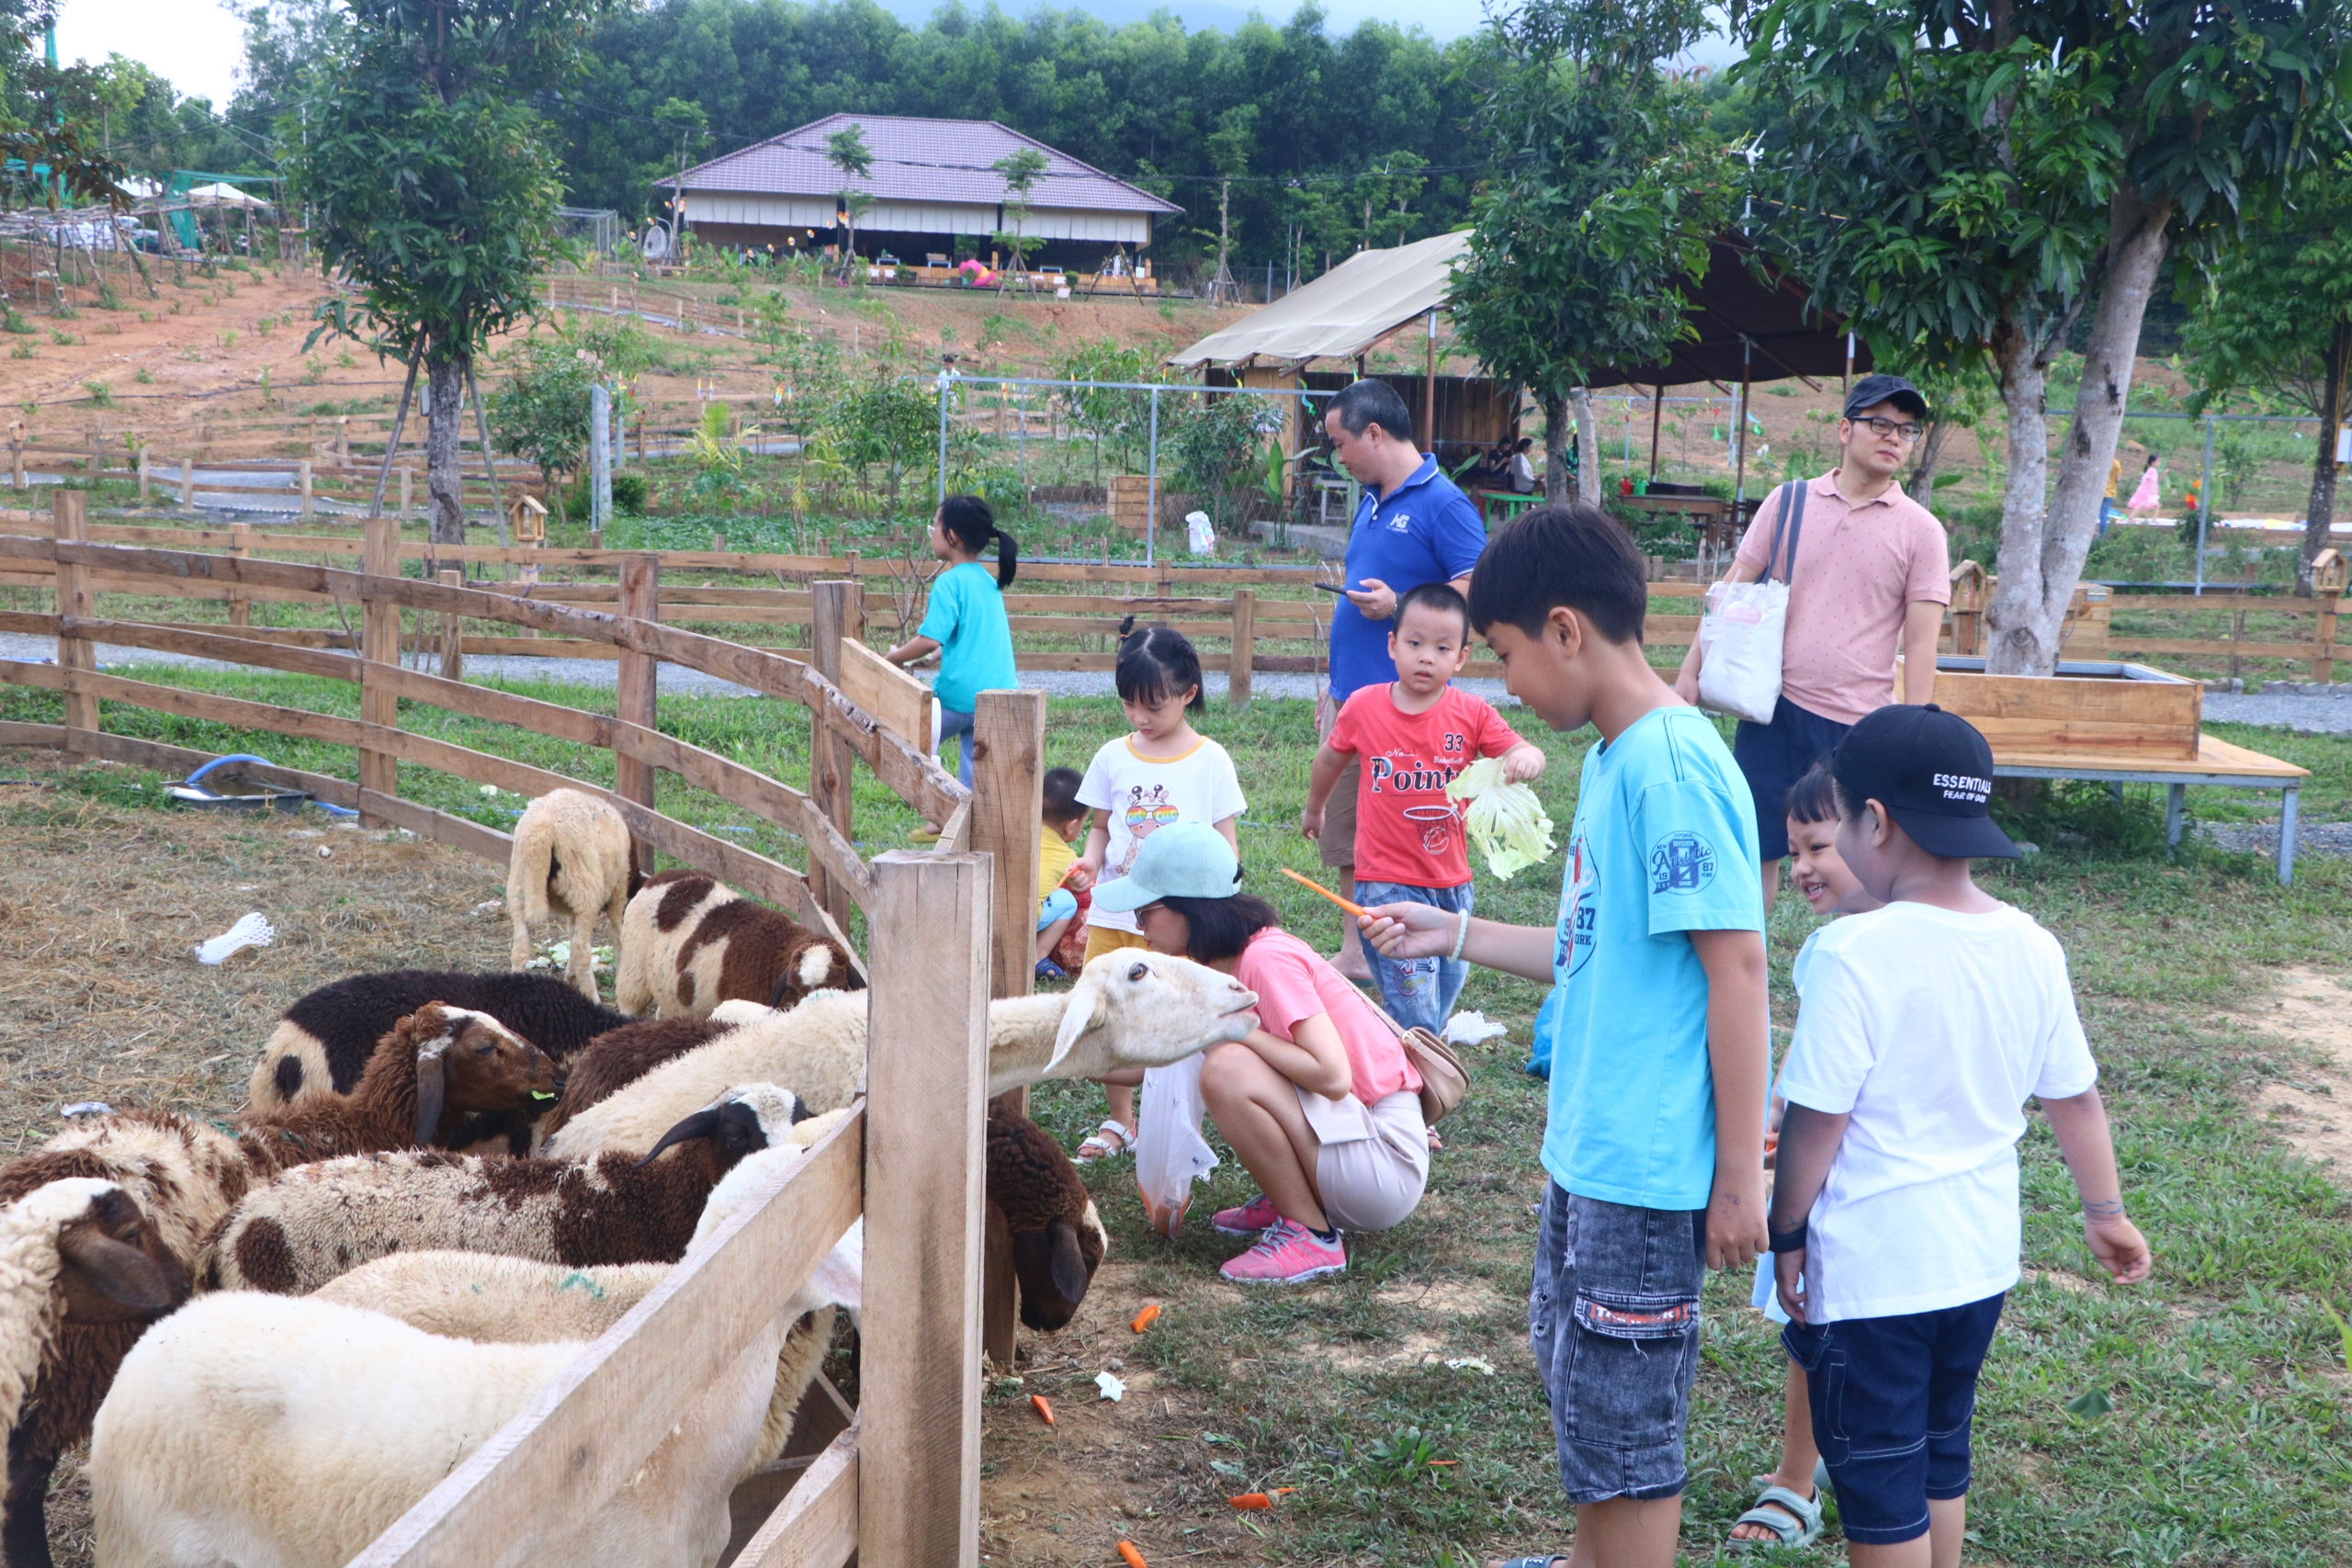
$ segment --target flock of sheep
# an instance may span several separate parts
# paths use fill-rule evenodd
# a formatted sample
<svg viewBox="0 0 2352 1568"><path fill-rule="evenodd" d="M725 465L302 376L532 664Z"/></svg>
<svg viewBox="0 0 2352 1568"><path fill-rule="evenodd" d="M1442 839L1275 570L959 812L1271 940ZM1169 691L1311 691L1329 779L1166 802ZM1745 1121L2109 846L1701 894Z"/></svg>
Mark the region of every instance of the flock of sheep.
<svg viewBox="0 0 2352 1568"><path fill-rule="evenodd" d="M60 1455L86 1437L100 1568L333 1568L354 1556L514 1415L732 1213L770 1194L863 1092L866 998L853 957L836 943L695 874L637 880L618 816L591 795L560 790L534 803L518 825L507 893L518 966L529 958L531 924L572 919L571 976L391 972L346 977L296 1000L263 1048L236 1126L134 1108L87 1116L0 1169L0 1416L8 1430L8 1475L0 1543L9 1568L50 1563L44 1504ZM842 1308L858 1309L862 1230L854 1227L763 1334L705 1393L628 1484L548 1549L565 1561L707 1568L729 1539L728 1494L782 1451ZM990 1004L989 1094L1045 1079L1169 1064L1249 1030L1255 996L1226 976L1176 958L1129 950L1098 958L1068 993ZM1104 1253L1105 1235L1083 1186L1055 1142L1023 1117L995 1109L989 1117L987 1192L1012 1234L1023 1324L1047 1331L1069 1323ZM586 954L600 912L620 930L618 1011L598 1001Z"/></svg>

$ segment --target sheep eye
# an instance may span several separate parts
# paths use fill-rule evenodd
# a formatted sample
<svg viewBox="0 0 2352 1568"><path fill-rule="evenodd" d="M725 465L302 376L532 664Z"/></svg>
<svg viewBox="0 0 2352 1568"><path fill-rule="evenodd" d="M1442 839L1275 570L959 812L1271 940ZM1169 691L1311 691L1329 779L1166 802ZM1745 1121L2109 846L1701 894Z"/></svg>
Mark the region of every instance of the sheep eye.
<svg viewBox="0 0 2352 1568"><path fill-rule="evenodd" d="M1140 961L1132 965L1128 973L1128 977L1131 982L1139 982L1147 976L1149 971L1148 965Z"/></svg>

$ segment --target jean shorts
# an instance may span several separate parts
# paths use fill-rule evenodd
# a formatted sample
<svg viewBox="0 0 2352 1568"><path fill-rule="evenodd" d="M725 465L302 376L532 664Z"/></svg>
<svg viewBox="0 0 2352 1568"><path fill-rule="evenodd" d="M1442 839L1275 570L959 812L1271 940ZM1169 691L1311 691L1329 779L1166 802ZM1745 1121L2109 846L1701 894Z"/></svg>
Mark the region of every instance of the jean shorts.
<svg viewBox="0 0 2352 1568"><path fill-rule="evenodd" d="M1572 1195L1555 1182L1547 1182L1535 1258L1529 1322L1534 1357L1551 1404L1562 1486L1569 1502L1579 1506L1622 1497L1645 1501L1677 1496L1688 1483L1684 1433L1701 1343L1699 1298L1704 1273L1705 1210L1647 1210Z"/></svg>
<svg viewBox="0 0 2352 1568"><path fill-rule="evenodd" d="M1780 697L1770 724L1738 723L1733 747L1734 760L1749 785L1756 813L1759 860L1774 862L1788 855L1785 802L1789 788L1816 761L1827 758L1852 726L1816 714Z"/></svg>
<svg viewBox="0 0 2352 1568"><path fill-rule="evenodd" d="M1367 945L1366 955L1374 976L1383 1006L1404 1028L1425 1027L1441 1035L1466 980L1469 965L1465 961L1442 958L1393 959L1380 955ZM1473 909L1475 885L1467 883L1456 887L1429 887L1360 879L1353 883L1353 900L1366 908L1391 903L1410 902L1430 905L1458 916Z"/></svg>
<svg viewBox="0 0 2352 1568"><path fill-rule="evenodd" d="M1928 1533L1928 1502L1964 1496L1971 1480L1970 1432L1977 1380L2005 1300L2005 1292L1953 1308L1886 1317L1849 1319L1814 1326L1792 1323L1782 1330L1783 1345L1806 1373L1815 1438L1835 1484L1841 1525L1849 1541L1892 1546Z"/></svg>

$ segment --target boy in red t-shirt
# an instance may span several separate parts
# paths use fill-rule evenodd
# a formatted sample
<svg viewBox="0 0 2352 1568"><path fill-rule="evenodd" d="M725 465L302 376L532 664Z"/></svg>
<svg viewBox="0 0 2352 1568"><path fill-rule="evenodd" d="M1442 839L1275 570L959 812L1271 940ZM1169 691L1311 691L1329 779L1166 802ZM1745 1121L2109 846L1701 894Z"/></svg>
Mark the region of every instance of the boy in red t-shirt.
<svg viewBox="0 0 2352 1568"><path fill-rule="evenodd" d="M1396 682L1361 688L1350 697L1314 762L1301 829L1309 839L1319 838L1326 804L1352 756L1362 761L1357 796L1355 902L1368 906L1404 901L1426 903L1465 917L1473 906L1473 885L1456 804L1445 795L1446 785L1475 758L1500 756L1507 777L1526 782L1539 776L1546 764L1543 751L1516 735L1487 702L1450 686L1468 660L1468 612L1462 594L1445 583L1415 587L1399 600L1392 621L1388 648L1398 675ZM1442 1032L1469 967L1458 958L1375 959L1372 964L1384 1004L1401 1025Z"/></svg>

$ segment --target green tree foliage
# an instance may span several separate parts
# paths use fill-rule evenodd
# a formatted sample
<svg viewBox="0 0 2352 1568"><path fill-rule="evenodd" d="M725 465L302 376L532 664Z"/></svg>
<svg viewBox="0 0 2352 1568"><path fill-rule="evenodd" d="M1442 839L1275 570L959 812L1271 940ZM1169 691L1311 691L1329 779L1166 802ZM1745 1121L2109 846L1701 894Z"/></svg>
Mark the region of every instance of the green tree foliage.
<svg viewBox="0 0 2352 1568"><path fill-rule="evenodd" d="M1047 158L1035 148L1024 146L997 161L990 166L1004 181L1007 195L1001 209L1011 224L1010 230L994 233L991 239L1010 254L1012 272L1021 275L1026 288L1026 258L1043 241L1024 231L1028 215L1027 197L1049 165ZM1007 286L1001 280L1000 292Z"/></svg>
<svg viewBox="0 0 2352 1568"><path fill-rule="evenodd" d="M2311 594L2312 559L2329 546L2337 484L2334 433L2346 417L2346 378L2352 378L2352 154L2338 154L2251 217L2246 233L2224 246L2201 280L2201 309L2185 335L2184 349L2200 391L2195 409L2230 391L2252 390L2282 395L2320 421L2297 593ZM2184 276L2180 291L2189 293L2195 280Z"/></svg>
<svg viewBox="0 0 2352 1568"><path fill-rule="evenodd" d="M2347 22L2346 0L2148 0L2125 7L2087 0L2021 6L1996 0L1734 0L1733 16L1750 43L1739 73L1758 97L1786 108L1766 140L1781 203L1771 223L1826 307L1855 316L1894 358L1933 364L1989 355L2006 404L2009 459L1989 656L1996 671L2050 673L2095 523L2129 389L2145 303L2169 250L2234 231L2248 199L2345 145L2335 80L2344 63ZM2048 488L2046 387L2050 366L2079 315L2087 321L2084 371L2052 494Z"/></svg>
<svg viewBox="0 0 2352 1568"><path fill-rule="evenodd" d="M846 220L846 242L841 260L841 276L848 279L856 262L855 227L857 220L875 200L871 193L858 188L856 182L871 178L873 157L863 138L862 126L854 123L828 137L826 157L841 176L840 204Z"/></svg>
<svg viewBox="0 0 2352 1568"><path fill-rule="evenodd" d="M1071 427L1095 442L1095 482L1101 483L1106 446L1114 464L1125 465L1141 450L1148 436L1150 392L1119 389L1116 385L1078 389L1067 392ZM1054 375L1063 380L1134 385L1157 382L1166 378L1158 356L1150 347L1122 345L1109 339L1083 341L1055 367Z"/></svg>
<svg viewBox="0 0 2352 1568"><path fill-rule="evenodd" d="M1261 490L1262 452L1270 441L1277 444L1287 421L1283 400L1251 393L1193 394L1163 398L1160 449L1179 489L1201 494L1213 519L1231 529L1243 522L1239 502Z"/></svg>
<svg viewBox="0 0 2352 1568"><path fill-rule="evenodd" d="M611 323L586 323L529 339L508 355L507 378L484 399L493 447L502 454L523 457L537 466L556 496L560 520L567 520L560 477L577 474L585 464L591 439L591 388L599 382L622 389L653 363L650 338L638 322L626 320Z"/></svg>
<svg viewBox="0 0 2352 1568"><path fill-rule="evenodd" d="M1547 412L1547 495L1565 499L1569 397L1606 367L1658 364L1689 331L1679 278L1702 279L1708 265L1707 243L1731 209L1735 165L1707 132L1699 97L1657 68L1706 30L1704 7L1695 0L1643 0L1606 8L1569 0L1533 0L1488 31L1481 73L1490 85L1480 115L1487 147L1499 171L1478 194L1469 253L1457 269L1450 299L1455 327L1495 375L1528 388Z"/></svg>
<svg viewBox="0 0 2352 1568"><path fill-rule="evenodd" d="M338 296L323 305L309 343L328 333L355 337L406 360L421 356L428 389L427 477L435 541L464 542L458 469L458 416L473 360L488 339L537 310L537 277L560 253L551 224L560 188L545 124L527 96L569 79L578 60L579 41L605 0L351 0L352 28L306 83L300 125L279 124L295 188L318 212L314 224L325 265L357 287L356 300Z"/></svg>

